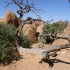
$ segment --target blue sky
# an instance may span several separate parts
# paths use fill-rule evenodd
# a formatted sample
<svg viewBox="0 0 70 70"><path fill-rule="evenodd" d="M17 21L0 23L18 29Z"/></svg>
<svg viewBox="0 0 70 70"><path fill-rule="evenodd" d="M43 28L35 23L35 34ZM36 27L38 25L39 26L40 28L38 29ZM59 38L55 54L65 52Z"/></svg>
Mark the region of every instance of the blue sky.
<svg viewBox="0 0 70 70"><path fill-rule="evenodd" d="M35 3L35 7L38 9L41 9L45 12L40 11L44 14L37 13L41 16L41 19L45 21L47 20L51 20L51 16L53 18L54 22L57 22L59 20L65 21L66 20L70 21L70 7L69 9L70 3L67 1L69 0L33 0L34 2ZM10 4L6 9L5 6L8 5L4 2L11 2L11 0L1 0L0 3L0 18L2 18L7 10L12 10L19 18L19 16L16 11L17 10L20 8L18 7L14 4ZM29 12L29 13L24 15L23 18L24 19L25 19L29 16L33 18L38 18L38 16L36 16L33 12ZM29 0L29 4L30 3L32 0L30 0ZM25 1L26 0L24 0L24 1Z"/></svg>

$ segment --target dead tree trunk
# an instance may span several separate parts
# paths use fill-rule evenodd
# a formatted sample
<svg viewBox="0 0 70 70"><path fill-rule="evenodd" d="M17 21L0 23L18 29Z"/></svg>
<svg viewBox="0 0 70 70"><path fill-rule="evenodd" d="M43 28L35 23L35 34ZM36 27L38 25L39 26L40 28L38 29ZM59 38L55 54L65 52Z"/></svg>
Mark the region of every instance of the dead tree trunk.
<svg viewBox="0 0 70 70"><path fill-rule="evenodd" d="M70 41L70 35L68 34L57 34L56 37L56 39L60 38L64 39L68 39L69 43Z"/></svg>
<svg viewBox="0 0 70 70"><path fill-rule="evenodd" d="M41 41L41 37L46 37L50 36L51 37L52 35L53 41L60 38L63 39L67 39L69 42L70 44L70 35L68 34L43 34L39 35Z"/></svg>
<svg viewBox="0 0 70 70"><path fill-rule="evenodd" d="M70 38L70 35L68 34L57 34L56 37L59 38Z"/></svg>
<svg viewBox="0 0 70 70"><path fill-rule="evenodd" d="M42 49L38 47L29 49L27 48L18 47L19 52L27 53L37 55L41 56L40 57L40 61L38 62L41 62L45 59L54 59L55 56L57 56L57 54L54 54L61 49L68 48L70 48L70 44L65 44L67 45L58 45L52 46Z"/></svg>

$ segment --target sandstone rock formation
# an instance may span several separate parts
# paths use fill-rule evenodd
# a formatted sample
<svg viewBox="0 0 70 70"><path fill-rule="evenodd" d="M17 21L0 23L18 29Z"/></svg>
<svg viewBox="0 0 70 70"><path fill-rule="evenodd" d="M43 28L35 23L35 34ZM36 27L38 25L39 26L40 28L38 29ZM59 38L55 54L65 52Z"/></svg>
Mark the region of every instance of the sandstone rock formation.
<svg viewBox="0 0 70 70"><path fill-rule="evenodd" d="M36 40L36 28L35 24L25 24L23 27L22 31L24 34L25 35L30 39L31 43L34 43Z"/></svg>
<svg viewBox="0 0 70 70"><path fill-rule="evenodd" d="M5 14L1 20L1 22L5 23L3 24L11 23L15 25L15 27L18 27L19 25L19 21L16 15L17 14L15 14L10 10L8 10Z"/></svg>
<svg viewBox="0 0 70 70"><path fill-rule="evenodd" d="M70 25L69 23L65 29L64 29L62 33L65 34L70 34Z"/></svg>
<svg viewBox="0 0 70 70"><path fill-rule="evenodd" d="M38 20L36 23L37 26L38 24L37 29L37 33L38 31L41 35L42 33L42 29L44 25L42 22L43 21Z"/></svg>

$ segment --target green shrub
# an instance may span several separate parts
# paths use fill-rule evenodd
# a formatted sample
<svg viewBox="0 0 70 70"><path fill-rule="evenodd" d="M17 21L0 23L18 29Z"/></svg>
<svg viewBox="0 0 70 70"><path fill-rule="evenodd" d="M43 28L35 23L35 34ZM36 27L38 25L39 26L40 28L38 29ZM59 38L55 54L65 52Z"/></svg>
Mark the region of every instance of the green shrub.
<svg viewBox="0 0 70 70"><path fill-rule="evenodd" d="M15 29L14 25L9 25L11 24L4 25L0 23L0 62L9 62L7 61L12 60L13 56L12 52L13 52L15 46L16 34L16 27Z"/></svg>
<svg viewBox="0 0 70 70"><path fill-rule="evenodd" d="M4 24L0 23L0 61L1 63L9 63L9 61L12 61L15 58L15 54L19 53L16 51L15 42L16 42L16 29L13 24L7 24L7 25L4 25ZM27 36L21 35L21 37L20 37L20 45L24 47L30 47L30 42L26 36ZM14 53L16 53L14 54Z"/></svg>
<svg viewBox="0 0 70 70"><path fill-rule="evenodd" d="M22 34L21 33L20 39L20 43L19 41L20 46L24 47L25 48L30 48L31 43L27 36L26 36Z"/></svg>
<svg viewBox="0 0 70 70"><path fill-rule="evenodd" d="M43 27L43 34L53 34L60 33L62 31L62 27L60 23L59 25L56 21L56 23L48 24Z"/></svg>
<svg viewBox="0 0 70 70"><path fill-rule="evenodd" d="M61 33L62 29L62 25L60 23L59 25L57 21L56 23L48 24L43 27L43 34L54 34ZM52 43L54 40L54 38L50 36L46 36L48 37L42 37L42 38L45 44L46 43Z"/></svg>

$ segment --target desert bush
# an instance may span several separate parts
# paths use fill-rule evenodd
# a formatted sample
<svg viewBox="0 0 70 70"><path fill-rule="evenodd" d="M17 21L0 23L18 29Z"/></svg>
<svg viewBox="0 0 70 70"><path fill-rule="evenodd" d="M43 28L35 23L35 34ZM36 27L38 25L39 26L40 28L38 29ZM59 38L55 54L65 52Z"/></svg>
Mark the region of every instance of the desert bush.
<svg viewBox="0 0 70 70"><path fill-rule="evenodd" d="M12 53L15 47L16 33L16 28L12 25L7 24L7 25L4 26L4 25L0 23L0 62L9 62L7 61L12 60L13 56L13 54Z"/></svg>
<svg viewBox="0 0 70 70"><path fill-rule="evenodd" d="M57 21L55 24L55 21L54 23L45 25L43 28L43 34L51 34L60 33L62 31L62 27L60 23L59 25Z"/></svg>
<svg viewBox="0 0 70 70"><path fill-rule="evenodd" d="M46 24L43 28L43 34L54 34L61 33L62 29L62 28L61 24L58 24L58 22L55 22L51 24ZM42 38L46 41L43 42L47 43L51 43L50 42L54 41L53 38L54 37L46 36L48 37L44 37ZM52 40L53 41L51 41L51 40Z"/></svg>
<svg viewBox="0 0 70 70"><path fill-rule="evenodd" d="M23 47L24 48L30 48L31 43L30 40L31 39L27 39L29 38L21 33L19 45Z"/></svg>
<svg viewBox="0 0 70 70"><path fill-rule="evenodd" d="M16 45L15 47L16 37L16 29L13 24L9 24L5 25L2 23L0 23L0 63L5 63L3 64L7 63L11 63L8 61L12 61L16 56L14 55L16 54L17 56L18 51L16 51ZM21 34L20 41L21 42L19 42L21 46L26 47L30 47L30 42L28 38L26 36L22 35ZM14 54L14 53L15 53L15 54Z"/></svg>

